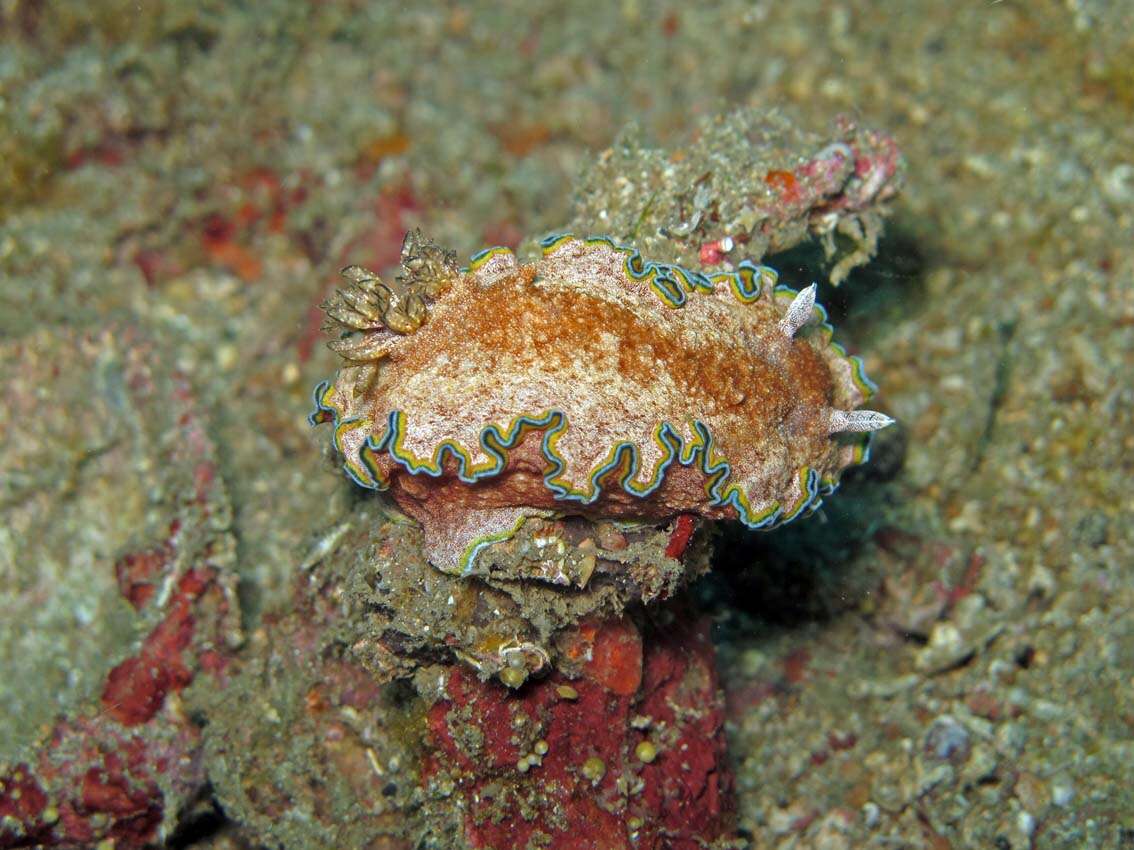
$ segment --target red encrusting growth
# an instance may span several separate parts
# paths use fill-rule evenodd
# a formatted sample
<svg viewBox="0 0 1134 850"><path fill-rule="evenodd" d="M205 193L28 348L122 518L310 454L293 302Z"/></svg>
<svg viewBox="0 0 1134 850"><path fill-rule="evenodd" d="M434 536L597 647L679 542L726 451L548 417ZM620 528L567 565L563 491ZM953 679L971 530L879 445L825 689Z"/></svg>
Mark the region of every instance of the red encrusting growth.
<svg viewBox="0 0 1134 850"><path fill-rule="evenodd" d="M722 243L727 240L720 239L708 241L702 244L699 249L699 261L703 267L708 268L720 265L725 261L728 252Z"/></svg>
<svg viewBox="0 0 1134 850"><path fill-rule="evenodd" d="M664 553L669 558L680 559L684 553L693 534L696 529L696 517L691 514L682 514L677 517Z"/></svg>
<svg viewBox="0 0 1134 850"><path fill-rule="evenodd" d="M120 592L135 610L141 610L152 598L157 589L154 581L168 564L173 554L172 548L167 542L150 549L128 553L119 558L115 564L115 572Z"/></svg>
<svg viewBox="0 0 1134 850"><path fill-rule="evenodd" d="M798 204L803 198L799 183L794 173L786 170L771 170L765 176L764 181L769 188L776 192L784 203L791 204Z"/></svg>
<svg viewBox="0 0 1134 850"><path fill-rule="evenodd" d="M558 673L513 692L495 682L481 682L461 666L450 669L444 696L428 713L427 777L449 773L467 810L464 838L472 848L522 847L541 833L549 850L585 847L691 850L728 833L731 820L731 779L725 758L722 708L706 624L678 618L663 629L646 628L646 635L626 617L584 628L579 644L592 647L581 677L571 680ZM657 753L647 764L636 753L639 744L648 739ZM624 789L641 781L640 792L628 795Z"/></svg>
<svg viewBox="0 0 1134 850"><path fill-rule="evenodd" d="M97 701L57 720L35 747L35 757L17 766L0 765L0 850L19 847L92 847L108 840L121 849L154 845L163 822L169 821L205 784L198 725L170 704L170 695L185 688L202 668L218 678L225 676L238 631L231 580L224 573L229 554L224 532L228 522L228 501L216 471L215 452L187 378L177 372L154 376L154 350L125 330L116 337L124 353L123 382L134 410L151 411L158 406L164 419L161 460L175 477L165 534L157 541L122 555L107 566L119 592L143 622L153 623L138 649L107 672Z"/></svg>
<svg viewBox="0 0 1134 850"><path fill-rule="evenodd" d="M638 630L628 618L606 623L595 632L590 652L590 662L583 673L608 691L621 696L632 696L639 690L642 680L642 639Z"/></svg>
<svg viewBox="0 0 1134 850"><path fill-rule="evenodd" d="M194 726L178 724L167 727L161 736L126 731L106 714L94 717L58 721L38 753L34 764L22 763L0 774L0 850L25 847L64 847L91 846L110 838L119 847L142 847L153 843L168 803L158 779L163 777L167 788L180 798L205 782L194 756L200 735Z"/></svg>
<svg viewBox="0 0 1134 850"><path fill-rule="evenodd" d="M149 721L161 707L168 692L181 690L193 680L195 663L192 668L187 664L185 653L192 645L195 634L194 606L202 595L212 589L215 599L209 602L227 607L220 588L215 585L216 571L208 568L190 570L179 581L176 593L167 605L167 614L146 638L140 651L117 665L108 674L101 698L101 705L107 713L125 726L134 726ZM207 644L201 651L209 651Z"/></svg>

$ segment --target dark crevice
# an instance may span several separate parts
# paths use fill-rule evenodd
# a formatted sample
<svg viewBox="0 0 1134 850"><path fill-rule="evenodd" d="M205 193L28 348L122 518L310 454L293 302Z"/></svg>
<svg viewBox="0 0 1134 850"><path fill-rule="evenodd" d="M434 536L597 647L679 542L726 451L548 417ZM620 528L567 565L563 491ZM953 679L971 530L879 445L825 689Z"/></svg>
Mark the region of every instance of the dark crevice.
<svg viewBox="0 0 1134 850"><path fill-rule="evenodd" d="M820 285L819 299L836 331L836 338L841 327L855 332L889 316L908 314L908 305L924 303L925 277L929 262L916 236L902 227L900 221L891 220L878 243L876 254L870 262L856 269L836 288L827 282L829 270L839 255L828 262L818 241L811 240L792 249L765 258L765 262L779 273L779 283L798 289L817 281Z"/></svg>
<svg viewBox="0 0 1134 850"><path fill-rule="evenodd" d="M166 850L183 850L217 835L231 823L218 805L211 797L211 789L206 789L199 801L183 818L172 835L165 844Z"/></svg>

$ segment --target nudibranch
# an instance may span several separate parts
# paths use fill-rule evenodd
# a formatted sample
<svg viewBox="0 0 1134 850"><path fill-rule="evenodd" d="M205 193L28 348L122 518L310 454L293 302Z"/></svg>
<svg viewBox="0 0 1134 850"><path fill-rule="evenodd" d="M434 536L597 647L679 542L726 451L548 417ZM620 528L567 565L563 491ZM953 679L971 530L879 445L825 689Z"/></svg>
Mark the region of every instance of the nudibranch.
<svg viewBox="0 0 1134 850"><path fill-rule="evenodd" d="M470 573L482 548L509 537L527 517L561 515L661 523L685 512L711 519L734 519L753 529L769 529L813 510L837 485L842 470L867 458L869 433L892 423L885 414L859 409L875 390L859 361L836 343L812 285L798 292L777 286L773 269L746 261L728 272L705 273L642 258L637 251L605 237L552 236L543 241L543 258L524 265L506 248L486 248L459 269L454 256L412 231L402 246L402 275L390 283L355 265L342 271L349 284L325 304L329 328L340 334L330 345L347 361L332 381L317 386L311 422L333 422L333 440L349 476L362 487L389 491L399 506L423 526L426 552L432 564L447 572Z"/></svg>

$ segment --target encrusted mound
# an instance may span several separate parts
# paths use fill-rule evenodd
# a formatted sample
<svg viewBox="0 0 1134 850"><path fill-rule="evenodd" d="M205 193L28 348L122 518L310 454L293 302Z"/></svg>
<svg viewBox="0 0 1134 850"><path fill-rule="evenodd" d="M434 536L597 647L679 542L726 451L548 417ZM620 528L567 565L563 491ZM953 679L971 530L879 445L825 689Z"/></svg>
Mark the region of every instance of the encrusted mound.
<svg viewBox="0 0 1134 850"><path fill-rule="evenodd" d="M814 508L836 487L841 470L866 459L868 432L890 423L884 415L857 409L874 391L859 362L834 342L811 286L799 293L775 286L775 271L745 261L734 271L708 275L668 264L644 261L637 251L604 237L551 236L539 261L521 266L507 248L486 249L473 257L468 268L458 270L450 255L411 233L402 249L405 274L391 285L355 266L343 272L352 282L326 308L342 335L332 346L349 361L332 382L317 386L312 422L334 421L334 441L349 475L363 487L389 489L400 506L423 524L430 560L444 570L472 571L479 548L508 536L525 517L548 512L655 522L686 512L710 518L738 519L750 528L771 528Z"/></svg>

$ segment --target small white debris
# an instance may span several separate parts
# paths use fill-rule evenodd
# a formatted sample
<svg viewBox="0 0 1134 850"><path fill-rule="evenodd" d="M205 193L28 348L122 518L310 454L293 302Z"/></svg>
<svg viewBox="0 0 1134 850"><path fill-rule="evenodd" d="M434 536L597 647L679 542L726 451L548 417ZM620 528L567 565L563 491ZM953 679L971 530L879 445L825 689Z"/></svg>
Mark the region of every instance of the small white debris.
<svg viewBox="0 0 1134 850"><path fill-rule="evenodd" d="M1062 807L1066 807L1073 801L1075 794L1073 786L1066 780L1061 779L1052 784L1051 797L1053 803L1057 806Z"/></svg>
<svg viewBox="0 0 1134 850"><path fill-rule="evenodd" d="M350 521L338 524L323 534L312 546L299 566L300 570L309 570L318 564L333 551L343 537L353 527Z"/></svg>

